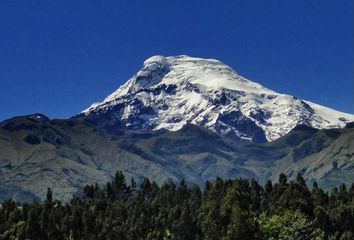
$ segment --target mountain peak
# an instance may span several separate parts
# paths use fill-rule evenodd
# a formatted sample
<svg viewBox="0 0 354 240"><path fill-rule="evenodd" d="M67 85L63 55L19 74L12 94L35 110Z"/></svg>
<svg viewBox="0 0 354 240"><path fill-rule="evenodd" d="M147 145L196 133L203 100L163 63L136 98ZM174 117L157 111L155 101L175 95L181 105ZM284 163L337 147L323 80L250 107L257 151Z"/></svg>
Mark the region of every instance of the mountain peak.
<svg viewBox="0 0 354 240"><path fill-rule="evenodd" d="M259 142L274 140L286 134L297 125L302 124L317 128L343 127L347 122L354 120L353 115L343 113L291 96L273 91L238 74L229 66L217 60L192 57L184 55L168 57L157 55L145 60L141 69L123 85L110 95L102 103L95 103L85 110L78 117L89 119L99 119L100 124L105 126L105 118L107 118L107 125L111 130L115 125L131 129L150 129L154 130L163 128L174 131L181 129L185 124L193 124L207 128L219 134L235 139L241 139Z"/></svg>
<svg viewBox="0 0 354 240"><path fill-rule="evenodd" d="M167 59L164 56L160 55L157 55L153 56L145 60L143 66L144 64L144 67L156 64L159 65L168 65Z"/></svg>

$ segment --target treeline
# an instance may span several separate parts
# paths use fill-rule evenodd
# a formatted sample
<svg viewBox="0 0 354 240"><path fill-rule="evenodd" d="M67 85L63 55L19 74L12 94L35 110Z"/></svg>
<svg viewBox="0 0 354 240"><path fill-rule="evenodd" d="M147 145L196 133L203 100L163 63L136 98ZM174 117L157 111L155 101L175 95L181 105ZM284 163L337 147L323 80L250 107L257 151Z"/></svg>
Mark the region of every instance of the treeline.
<svg viewBox="0 0 354 240"><path fill-rule="evenodd" d="M206 181L203 191L197 186L188 187L182 180L180 184L168 183L161 186L146 179L137 187L133 179L128 185L122 172L117 172L114 179L102 188L97 185L86 185L83 198L73 198L69 203L62 203L53 199L52 191L48 189L46 200L42 203L37 202L17 204L11 200L3 202L0 209L0 239L33 240L59 240L63 239L76 240L80 239L85 240L168 240L249 240L274 239L291 240L354 239L354 185L349 189L344 185L334 189L329 193L325 193L315 182L311 190L307 187L303 178L299 174L294 181L289 181L285 175L281 174L277 183L269 182L263 187L254 180L237 179L233 180L223 180L219 178L213 183Z"/></svg>

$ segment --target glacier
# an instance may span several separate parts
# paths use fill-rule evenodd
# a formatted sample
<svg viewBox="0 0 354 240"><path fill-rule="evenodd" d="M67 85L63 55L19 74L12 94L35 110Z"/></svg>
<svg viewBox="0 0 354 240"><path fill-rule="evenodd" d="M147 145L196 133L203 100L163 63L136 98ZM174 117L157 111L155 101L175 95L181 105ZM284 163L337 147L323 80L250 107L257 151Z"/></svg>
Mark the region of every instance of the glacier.
<svg viewBox="0 0 354 240"><path fill-rule="evenodd" d="M139 71L123 85L99 103L95 103L80 113L79 117L88 118L94 116L102 122L109 116L110 128L112 128L112 118L116 120L120 128L150 130L167 129L173 131L180 130L185 124L194 124L211 130L226 137L257 142L273 141L284 135L296 126L301 124L321 129L326 128L342 128L347 123L354 120L354 115L341 112L304 100L285 94L278 93L242 76L225 64L217 60L192 57L184 55L166 57L157 55L147 59Z"/></svg>

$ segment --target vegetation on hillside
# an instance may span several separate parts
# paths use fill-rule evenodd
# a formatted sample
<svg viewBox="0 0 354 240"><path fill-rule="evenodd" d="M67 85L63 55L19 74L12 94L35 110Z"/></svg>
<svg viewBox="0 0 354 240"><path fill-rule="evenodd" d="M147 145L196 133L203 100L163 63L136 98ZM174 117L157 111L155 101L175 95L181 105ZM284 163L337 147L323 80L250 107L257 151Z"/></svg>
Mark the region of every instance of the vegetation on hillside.
<svg viewBox="0 0 354 240"><path fill-rule="evenodd" d="M0 208L0 240L18 239L43 240L47 239L54 240L66 239L71 240L100 240L136 240L140 239L149 240L228 240L295 239L299 240L334 239L354 239L354 185L349 189L344 185L333 189L331 193L325 193L315 182L311 190L307 187L304 180L299 174L294 181L289 181L285 175L281 174L277 183L269 182L263 187L253 180L238 179L232 180L223 180L219 178L213 183L207 181L203 191L197 186L187 186L183 180L177 185L173 183L165 183L161 187L145 178L138 188L134 180L126 184L125 177L122 172L117 172L114 179L103 187L96 185L86 185L83 191L85 195L81 198L73 198L69 203L62 203L53 199L53 192L49 188L46 199L43 203L35 202L18 204L11 200L4 201Z"/></svg>

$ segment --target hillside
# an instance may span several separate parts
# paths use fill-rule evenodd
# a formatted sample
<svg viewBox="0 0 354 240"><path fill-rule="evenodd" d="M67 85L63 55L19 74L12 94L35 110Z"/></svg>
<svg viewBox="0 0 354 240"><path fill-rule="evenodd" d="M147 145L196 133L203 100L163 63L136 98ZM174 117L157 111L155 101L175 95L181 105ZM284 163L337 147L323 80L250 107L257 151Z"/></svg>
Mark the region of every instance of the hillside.
<svg viewBox="0 0 354 240"><path fill-rule="evenodd" d="M50 120L43 115L37 114L6 120L0 124L0 155L1 199L12 197L18 200L28 200L35 196L44 199L46 187L52 187L58 199L67 200L74 194L80 194L79 189L86 184L94 182L101 184L110 179L117 170L122 170L129 180L132 176L139 182L144 176L161 184L167 181L178 181L183 179L189 184L202 184L207 180L213 180L217 177L228 178L254 178L264 183L268 179L277 179L279 173L284 172L291 177L300 172L309 183L315 179L324 187L328 188L343 182L348 184L352 182L354 155L353 139L354 129L349 127L342 129L319 130L305 126L298 126L288 134L272 142L260 144L245 142L237 143L207 130L194 125L187 125L177 131L125 131L118 137L114 137L92 125L78 120Z"/></svg>

